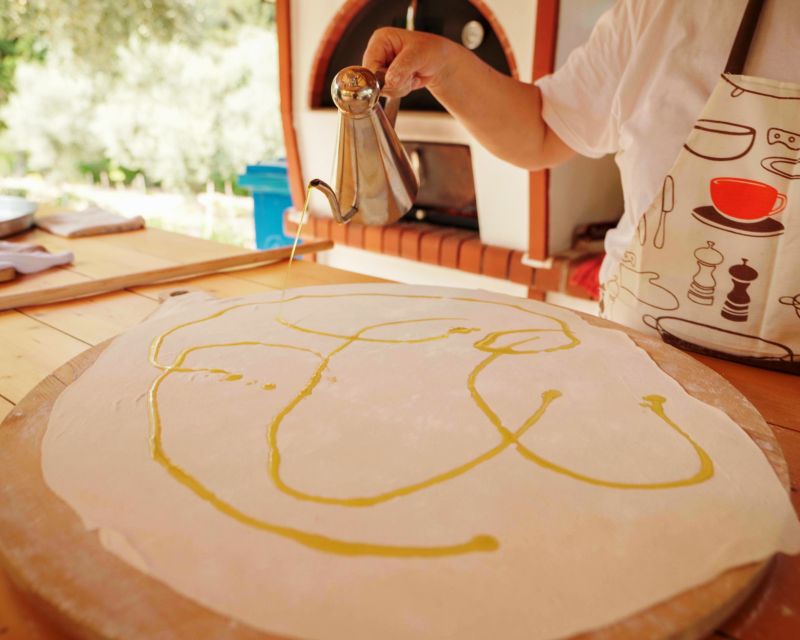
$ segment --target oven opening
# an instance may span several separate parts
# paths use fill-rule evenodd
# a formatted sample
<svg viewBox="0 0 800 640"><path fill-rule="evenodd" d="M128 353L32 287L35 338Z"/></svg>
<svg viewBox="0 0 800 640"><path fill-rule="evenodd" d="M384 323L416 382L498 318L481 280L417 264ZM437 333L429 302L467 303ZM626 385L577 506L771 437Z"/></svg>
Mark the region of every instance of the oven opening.
<svg viewBox="0 0 800 640"><path fill-rule="evenodd" d="M401 220L412 221L419 221L479 231L471 153L468 145L411 141L402 141L421 184L412 210Z"/></svg>
<svg viewBox="0 0 800 640"><path fill-rule="evenodd" d="M512 75L511 66L502 42L490 21L477 5L468 0L438 0L434 2L420 2L416 7L414 30L440 35L467 47L486 63L506 75ZM311 108L334 108L329 88L336 73L344 67L361 64L362 55L373 32L380 27L392 26L404 29L410 0L369 0L345 25L332 48L315 72L311 92ZM412 92L403 99L401 109L407 111L445 112L444 108L426 88Z"/></svg>

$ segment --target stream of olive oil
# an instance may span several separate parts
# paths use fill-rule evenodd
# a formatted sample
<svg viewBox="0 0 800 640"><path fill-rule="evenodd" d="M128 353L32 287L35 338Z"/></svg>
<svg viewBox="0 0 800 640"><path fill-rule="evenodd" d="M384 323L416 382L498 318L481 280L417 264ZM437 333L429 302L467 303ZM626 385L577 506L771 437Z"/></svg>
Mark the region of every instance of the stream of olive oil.
<svg viewBox="0 0 800 640"><path fill-rule="evenodd" d="M292 247L288 263L285 272L283 284L281 290L281 300L278 309L276 318L280 319L287 288L289 283L292 266L302 230L307 218L312 188L310 182L306 189L305 199Z"/></svg>

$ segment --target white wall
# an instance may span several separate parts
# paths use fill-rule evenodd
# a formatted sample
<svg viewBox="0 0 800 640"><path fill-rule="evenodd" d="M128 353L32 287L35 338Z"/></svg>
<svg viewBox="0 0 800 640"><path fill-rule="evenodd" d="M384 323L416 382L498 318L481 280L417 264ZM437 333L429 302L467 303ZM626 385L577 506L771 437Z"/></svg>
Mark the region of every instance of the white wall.
<svg viewBox="0 0 800 640"><path fill-rule="evenodd" d="M548 241L551 255L571 248L573 231L577 224L618 219L622 212L623 204L619 172L611 155L598 160L578 156L563 165L550 170L550 210ZM614 0L562 0L560 4L559 23L555 65L556 69L563 65L572 50L581 45L588 39L594 26L601 14L614 4Z"/></svg>

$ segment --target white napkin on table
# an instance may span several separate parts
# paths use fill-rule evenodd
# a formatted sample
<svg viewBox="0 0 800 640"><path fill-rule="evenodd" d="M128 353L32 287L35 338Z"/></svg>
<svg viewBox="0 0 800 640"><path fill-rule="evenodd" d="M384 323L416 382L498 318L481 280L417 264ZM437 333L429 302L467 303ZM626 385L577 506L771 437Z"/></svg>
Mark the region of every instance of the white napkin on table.
<svg viewBox="0 0 800 640"><path fill-rule="evenodd" d="M24 274L31 274L54 267L74 262L74 255L70 250L57 253L49 253L42 246L28 243L0 241L0 269L9 267L13 267L17 272Z"/></svg>
<svg viewBox="0 0 800 640"><path fill-rule="evenodd" d="M36 223L38 227L53 234L71 238L138 230L145 226L145 221L140 215L129 218L110 212L98 207L90 207L80 211L66 211L37 218Z"/></svg>

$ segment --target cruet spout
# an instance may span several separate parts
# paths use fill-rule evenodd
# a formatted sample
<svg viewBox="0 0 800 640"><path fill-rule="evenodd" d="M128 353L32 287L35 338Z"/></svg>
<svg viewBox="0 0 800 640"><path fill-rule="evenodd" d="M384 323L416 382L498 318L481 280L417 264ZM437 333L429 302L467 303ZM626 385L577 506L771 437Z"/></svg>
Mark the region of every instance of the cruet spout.
<svg viewBox="0 0 800 640"><path fill-rule="evenodd" d="M340 204L335 192L327 183L319 179L314 179L309 182L309 188L313 188L318 190L327 198L333 217L338 223L343 224L349 221L357 213L357 208L355 202L346 213L342 214Z"/></svg>

